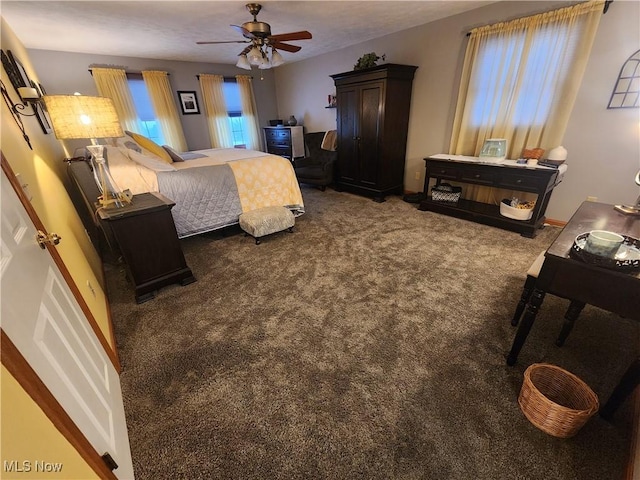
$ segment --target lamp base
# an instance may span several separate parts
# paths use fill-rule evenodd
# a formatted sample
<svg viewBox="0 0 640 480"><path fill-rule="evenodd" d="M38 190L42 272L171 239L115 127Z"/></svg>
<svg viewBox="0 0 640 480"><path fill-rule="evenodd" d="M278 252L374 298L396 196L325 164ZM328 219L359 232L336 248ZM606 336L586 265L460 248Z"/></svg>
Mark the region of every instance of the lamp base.
<svg viewBox="0 0 640 480"><path fill-rule="evenodd" d="M640 216L640 205L629 206L627 205L615 205L614 208L615 210L627 215L638 216Z"/></svg>
<svg viewBox="0 0 640 480"><path fill-rule="evenodd" d="M115 193L115 196L105 199L103 195L99 196L97 205L105 209L114 209L121 208L127 205L132 203L132 193L128 189L123 191Z"/></svg>

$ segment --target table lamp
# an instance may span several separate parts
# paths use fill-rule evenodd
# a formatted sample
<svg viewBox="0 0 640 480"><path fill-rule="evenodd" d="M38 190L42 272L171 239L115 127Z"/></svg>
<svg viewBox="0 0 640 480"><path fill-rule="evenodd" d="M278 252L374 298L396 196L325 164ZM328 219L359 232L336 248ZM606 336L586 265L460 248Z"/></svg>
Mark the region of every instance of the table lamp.
<svg viewBox="0 0 640 480"><path fill-rule="evenodd" d="M635 205L615 205L615 210L629 215L640 216L640 195L636 201ZM640 187L640 169L635 176L635 183Z"/></svg>
<svg viewBox="0 0 640 480"><path fill-rule="evenodd" d="M123 207L131 202L131 196L129 192L123 192L118 188L110 174L103 155L104 145L98 144L98 139L124 136L113 102L110 98L79 95L45 95L44 99L47 110L51 118L55 137L61 140L74 139L91 139L91 145L86 147L91 154L94 172L94 177L102 194L98 199L100 206L104 208L110 209Z"/></svg>

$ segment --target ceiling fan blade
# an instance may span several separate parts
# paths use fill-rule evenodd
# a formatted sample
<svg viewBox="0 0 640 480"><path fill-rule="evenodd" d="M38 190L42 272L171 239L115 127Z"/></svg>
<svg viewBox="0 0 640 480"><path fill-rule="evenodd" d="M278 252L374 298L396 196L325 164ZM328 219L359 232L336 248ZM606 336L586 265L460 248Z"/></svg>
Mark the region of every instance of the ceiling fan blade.
<svg viewBox="0 0 640 480"><path fill-rule="evenodd" d="M217 44L236 43L250 43L250 41L248 40L238 40L234 41L199 41L195 43L201 45L210 44Z"/></svg>
<svg viewBox="0 0 640 480"><path fill-rule="evenodd" d="M248 30L242 26L234 25L230 25L233 29L247 38L256 38L255 35Z"/></svg>
<svg viewBox="0 0 640 480"><path fill-rule="evenodd" d="M281 50L289 52L297 52L302 49L301 48L301 47L284 43L282 43L278 41L271 41L269 44L278 50Z"/></svg>
<svg viewBox="0 0 640 480"><path fill-rule="evenodd" d="M283 34L271 35L269 38L276 41L286 41L303 40L312 38L312 34L307 31L298 31L296 32L285 33Z"/></svg>
<svg viewBox="0 0 640 480"><path fill-rule="evenodd" d="M245 55L249 53L249 52L253 47L253 45L251 45L247 47L238 55Z"/></svg>

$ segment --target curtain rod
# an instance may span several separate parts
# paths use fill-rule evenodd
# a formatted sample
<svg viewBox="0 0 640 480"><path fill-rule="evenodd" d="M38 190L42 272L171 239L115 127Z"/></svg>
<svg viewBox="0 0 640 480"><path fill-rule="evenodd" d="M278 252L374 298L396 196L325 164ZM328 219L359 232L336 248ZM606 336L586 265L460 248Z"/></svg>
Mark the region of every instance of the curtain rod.
<svg viewBox="0 0 640 480"><path fill-rule="evenodd" d="M127 68L120 67L116 67L119 69L124 69L126 74L137 74L142 75L142 70L140 71L132 71L125 69ZM89 69L88 70L91 75L93 74L92 70L94 69L92 68L117 68L115 67L102 67L97 66L93 67L89 67ZM172 75L168 72L166 72L168 76Z"/></svg>
<svg viewBox="0 0 640 480"><path fill-rule="evenodd" d="M236 81L236 79L235 77L223 76L224 81ZM200 74L196 74L196 77L199 81L200 75ZM253 79L253 76L248 76L252 79Z"/></svg>
<svg viewBox="0 0 640 480"><path fill-rule="evenodd" d="M603 10L603 14L606 14L611 4L615 0L605 0ZM467 32L466 35L468 38L471 34L471 32Z"/></svg>

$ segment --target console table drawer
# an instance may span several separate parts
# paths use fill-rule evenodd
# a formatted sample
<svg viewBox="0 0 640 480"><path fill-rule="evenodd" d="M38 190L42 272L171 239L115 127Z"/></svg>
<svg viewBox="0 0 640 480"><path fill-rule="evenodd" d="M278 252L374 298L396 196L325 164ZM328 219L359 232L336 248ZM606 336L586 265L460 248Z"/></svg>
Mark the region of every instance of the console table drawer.
<svg viewBox="0 0 640 480"><path fill-rule="evenodd" d="M496 178L494 173L486 170L472 169L467 168L461 171L461 180L478 184L482 184L489 185L493 184Z"/></svg>
<svg viewBox="0 0 640 480"><path fill-rule="evenodd" d="M546 183L546 179L536 176L530 176L514 174L501 174L501 186L508 187L512 187L517 190L519 188L525 187L530 188L535 188L545 184Z"/></svg>
<svg viewBox="0 0 640 480"><path fill-rule="evenodd" d="M448 165L434 164L429 173L431 177L445 178L450 179L454 179L458 178L458 169L452 166Z"/></svg>

